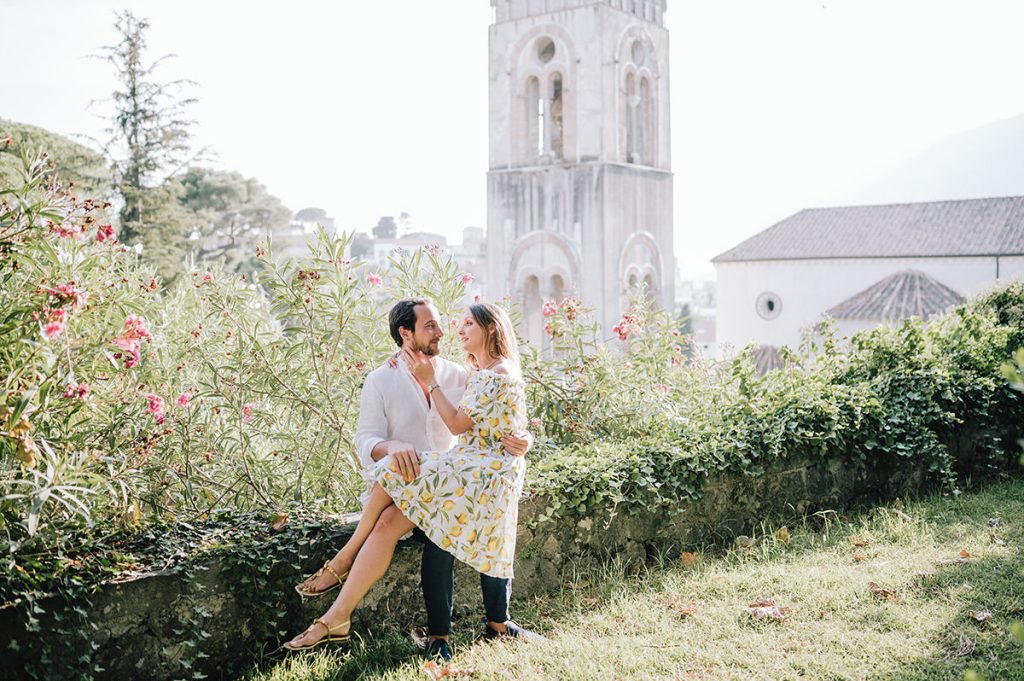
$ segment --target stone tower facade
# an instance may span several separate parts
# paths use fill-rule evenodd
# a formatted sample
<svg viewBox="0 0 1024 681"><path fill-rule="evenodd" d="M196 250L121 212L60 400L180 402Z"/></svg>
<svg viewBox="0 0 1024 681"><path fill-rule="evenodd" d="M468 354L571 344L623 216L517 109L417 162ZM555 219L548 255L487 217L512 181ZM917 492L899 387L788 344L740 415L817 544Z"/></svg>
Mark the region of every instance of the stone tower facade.
<svg viewBox="0 0 1024 681"><path fill-rule="evenodd" d="M574 294L594 308L606 338L627 304L630 288L646 281L648 293L664 309L672 310L674 273L673 240L673 180L670 168L668 34L662 23L667 0L490 0L495 14L489 33L489 92L488 253L491 269L489 294L495 299L510 295L522 305L525 337L537 345L543 342L542 302Z"/></svg>

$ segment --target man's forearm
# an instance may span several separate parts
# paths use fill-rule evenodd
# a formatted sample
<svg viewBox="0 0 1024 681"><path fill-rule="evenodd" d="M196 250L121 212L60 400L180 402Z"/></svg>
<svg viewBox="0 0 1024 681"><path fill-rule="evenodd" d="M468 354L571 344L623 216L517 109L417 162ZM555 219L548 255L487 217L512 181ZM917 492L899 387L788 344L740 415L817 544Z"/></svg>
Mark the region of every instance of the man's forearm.
<svg viewBox="0 0 1024 681"><path fill-rule="evenodd" d="M380 442L373 447L370 456L375 462L380 460L389 453L391 446L400 443L405 444L397 440L386 440Z"/></svg>

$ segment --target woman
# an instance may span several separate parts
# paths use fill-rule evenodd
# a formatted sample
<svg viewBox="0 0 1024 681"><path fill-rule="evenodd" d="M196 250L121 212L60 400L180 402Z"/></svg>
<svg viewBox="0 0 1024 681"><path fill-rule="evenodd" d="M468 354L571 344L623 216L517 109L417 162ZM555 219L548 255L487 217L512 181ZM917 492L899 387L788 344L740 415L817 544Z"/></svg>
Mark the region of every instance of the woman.
<svg viewBox="0 0 1024 681"><path fill-rule="evenodd" d="M386 572L398 540L417 525L434 543L480 571L492 576L512 578L519 499L526 469L523 458L505 454L502 435L525 431L526 424L524 384L520 373L517 344L510 319L500 307L479 302L469 307L458 333L472 369L463 400L456 407L436 387L433 365L404 349L403 357L416 377L429 386L437 410L451 432L459 436L457 444L447 452L422 452L419 475L408 483L386 457L376 464L375 482L354 535L331 563L343 566L341 574L331 568L330 575L316 574L300 586L300 593L323 593L326 580L343 583L341 592L326 613L283 647L300 651L325 642L339 642L348 640L351 614L373 584Z"/></svg>

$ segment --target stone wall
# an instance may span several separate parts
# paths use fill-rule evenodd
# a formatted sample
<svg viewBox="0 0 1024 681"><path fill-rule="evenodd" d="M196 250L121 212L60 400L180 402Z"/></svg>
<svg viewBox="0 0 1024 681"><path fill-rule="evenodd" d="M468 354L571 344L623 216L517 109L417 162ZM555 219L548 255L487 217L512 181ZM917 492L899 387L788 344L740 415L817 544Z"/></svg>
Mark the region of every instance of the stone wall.
<svg viewBox="0 0 1024 681"><path fill-rule="evenodd" d="M239 576L238 559L228 561L223 551L202 558L185 567L137 576L131 580L104 586L86 603L65 604L53 597L41 601L40 631L27 633L12 608L0 609L0 636L15 643L4 652L5 674L27 679L26 670L34 666L61 669L60 660L45 660L40 641L61 641L69 668L76 667L79 656L103 667L102 679L171 679L189 677L197 669L215 679L235 675L321 614L329 598L302 602L291 588L347 539L354 526L351 521L321 530L326 541L308 544L321 548L309 551L297 548L298 563L276 565L267 576L269 587L255 588ZM680 508L639 515L599 513L592 517L564 518L535 523L546 505L542 498L527 498L521 503L514 600L559 589L565 568L579 561L598 560L613 555L628 561L642 562L656 549L674 551L731 539L740 533L748 532L766 517L796 517L823 509L842 509L920 488L924 477L920 469L876 466L869 471L855 471L838 464L789 463L757 476L736 474L709 481L701 499ZM407 628L424 620L419 580L420 545L410 539L399 546L392 568L368 595L353 620L355 629L365 634L388 627ZM455 615L482 617L482 604L476 572L457 562ZM67 628L73 606L86 609L85 620L96 627L78 637ZM275 622L260 621L266 612L275 612Z"/></svg>

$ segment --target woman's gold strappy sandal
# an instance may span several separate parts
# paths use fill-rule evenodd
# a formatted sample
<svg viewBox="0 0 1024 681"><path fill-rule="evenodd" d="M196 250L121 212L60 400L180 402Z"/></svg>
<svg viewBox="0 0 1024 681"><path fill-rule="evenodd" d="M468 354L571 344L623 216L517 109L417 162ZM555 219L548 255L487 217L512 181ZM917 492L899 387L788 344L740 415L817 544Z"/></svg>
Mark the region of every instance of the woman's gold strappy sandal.
<svg viewBox="0 0 1024 681"><path fill-rule="evenodd" d="M297 645L292 645L290 641L283 644L283 648L290 651L299 651L308 650L324 643L340 643L347 642L350 638L350 634L338 635L332 635L333 631L350 625L351 621L349 620L333 627L321 618L316 618L307 631L317 624L321 625L326 629L327 633L324 637L308 645L303 646Z"/></svg>
<svg viewBox="0 0 1024 681"><path fill-rule="evenodd" d="M331 567L328 560L321 569L313 575L312 579L319 577L322 573L326 571L333 575L337 581L335 584L323 590L314 592L304 589L303 586L310 578L308 578L301 583L295 586L295 590L304 598L318 597L340 587L349 573L348 571L340 575Z"/></svg>

